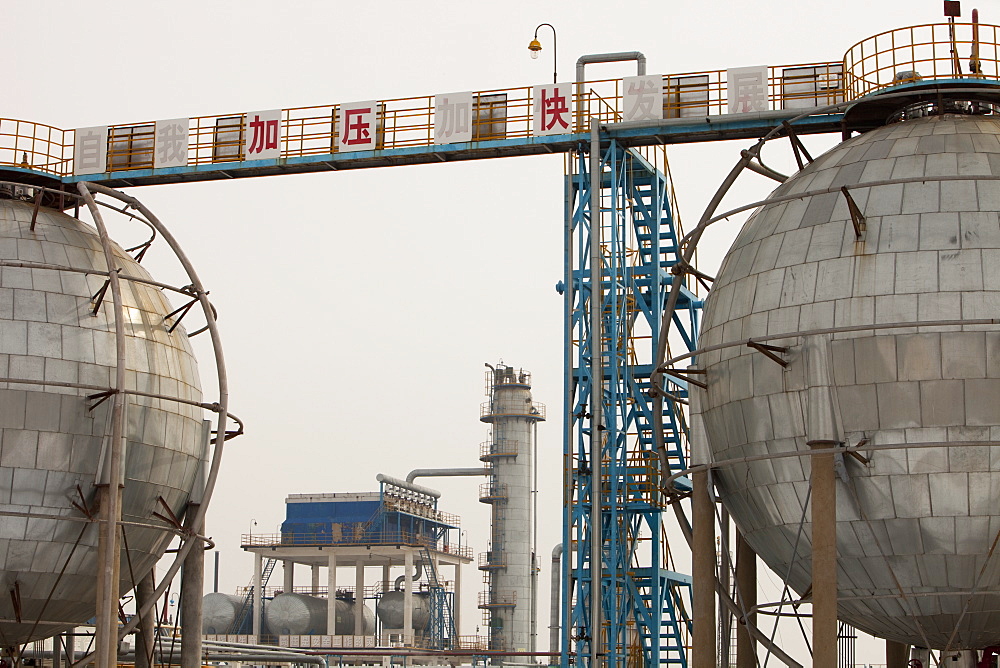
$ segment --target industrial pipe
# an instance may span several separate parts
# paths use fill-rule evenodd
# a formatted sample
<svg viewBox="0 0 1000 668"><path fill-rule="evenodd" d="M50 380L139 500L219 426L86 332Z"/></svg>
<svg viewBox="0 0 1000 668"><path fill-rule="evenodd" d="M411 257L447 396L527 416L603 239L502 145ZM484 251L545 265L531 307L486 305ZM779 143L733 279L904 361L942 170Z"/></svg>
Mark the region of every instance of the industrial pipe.
<svg viewBox="0 0 1000 668"><path fill-rule="evenodd" d="M376 480L381 483L383 482L415 492L429 496L436 499L440 498L441 493L435 490L390 476L381 473L376 476Z"/></svg>
<svg viewBox="0 0 1000 668"><path fill-rule="evenodd" d="M415 565L415 571L411 581L418 581L422 574L422 562L417 562ZM394 582L394 590L398 591L402 589L402 582L407 577L405 573L397 577ZM406 592L407 595L412 592Z"/></svg>
<svg viewBox="0 0 1000 668"><path fill-rule="evenodd" d="M550 637L549 647L550 652L554 652L559 648L560 616L560 604L561 557L563 552L563 543L558 543L553 547L551 560L550 595L550 623L549 627ZM559 665L559 655L552 657L552 665Z"/></svg>
<svg viewBox="0 0 1000 668"><path fill-rule="evenodd" d="M429 468L415 469L409 472L406 477L406 483L412 483L417 477L452 477L475 476L481 476L490 475L490 469L486 467L481 467L477 468Z"/></svg>
<svg viewBox="0 0 1000 668"><path fill-rule="evenodd" d="M640 52L635 51L631 52L622 52L598 54L589 54L581 56L576 62L576 105L577 127L578 132L583 130L585 112L583 103L584 93L583 83L585 79L585 66L589 64L607 62L617 62L633 60L637 61L637 74L641 76L646 74L646 57Z"/></svg>
<svg viewBox="0 0 1000 668"><path fill-rule="evenodd" d="M602 488L603 464L604 373L603 362L603 265L601 204L600 200L602 167L600 136L601 129L598 119L591 117L590 122L590 186L589 190L590 208L590 235L589 252L591 293L589 305L590 333L590 374L592 385L589 408L590 422L589 450L591 459L590 494L590 542L589 546L591 585L589 600L589 615L590 637L589 641L590 667L601 666L601 641L603 625L603 535L602 518L603 492Z"/></svg>
<svg viewBox="0 0 1000 668"><path fill-rule="evenodd" d="M630 52L619 52L596 54L589 54L581 56L577 61L576 66L576 81L579 83L584 81L585 70L585 66L589 64L610 62L637 61L637 73L640 77L646 74L646 58L643 53L636 51Z"/></svg>

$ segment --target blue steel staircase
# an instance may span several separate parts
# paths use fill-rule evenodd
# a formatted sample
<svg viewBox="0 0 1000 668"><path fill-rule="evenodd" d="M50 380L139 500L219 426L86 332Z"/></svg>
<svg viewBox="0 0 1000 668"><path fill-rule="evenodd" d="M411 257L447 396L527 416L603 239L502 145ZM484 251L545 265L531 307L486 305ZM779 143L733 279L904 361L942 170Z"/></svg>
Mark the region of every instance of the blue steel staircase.
<svg viewBox="0 0 1000 668"><path fill-rule="evenodd" d="M445 587L439 580L435 564L428 548L424 547L420 554L420 563L428 581L430 616L427 641L432 649L450 649L456 639L452 605L453 594L446 591Z"/></svg>
<svg viewBox="0 0 1000 668"><path fill-rule="evenodd" d="M228 631L228 634L239 634L247 620L247 616L253 607L254 588L255 584L252 579L247 590L241 607ZM265 559L262 570L261 579L261 584L262 592L265 590L270 577L278 561L277 559ZM252 632L252 624L249 632Z"/></svg>

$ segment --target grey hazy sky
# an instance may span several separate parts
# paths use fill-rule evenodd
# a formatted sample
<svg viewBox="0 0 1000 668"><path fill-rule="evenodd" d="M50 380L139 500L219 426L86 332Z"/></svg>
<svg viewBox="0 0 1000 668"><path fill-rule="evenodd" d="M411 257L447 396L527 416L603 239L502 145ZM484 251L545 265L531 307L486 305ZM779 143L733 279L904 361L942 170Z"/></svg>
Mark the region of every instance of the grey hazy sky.
<svg viewBox="0 0 1000 668"><path fill-rule="evenodd" d="M241 533L276 531L288 493L374 490L379 471L402 477L413 467L475 465L488 429L477 420L484 393L484 362L502 361L534 372L534 398L549 405L550 421L541 425L542 648L547 614L548 553L559 539L561 359L561 302L553 287L562 274L562 157L547 156L133 189L172 230L194 261L218 308L232 387L232 410L247 421L247 435L231 444L206 528L222 550L221 590L230 592L250 579L253 560L238 548ZM536 24L550 21L558 30L560 80L571 80L574 61L584 53L636 50L646 53L650 74L838 60L851 44L885 29L940 20L940 0L807 2L483 2L324 1L18 2L3 2L4 101L0 116L74 127L548 83L551 76L551 35L541 31L544 50L537 61L525 49ZM693 221L747 142L677 148L669 153L683 218ZM462 514L473 548L486 550L488 508L476 501L479 480L424 481L444 492L441 508ZM472 565L465 572L464 634L475 633L480 573ZM736 226L713 237L701 254L704 269L712 274ZM774 184L750 174L733 195L736 203L762 198ZM609 78L633 73L629 65L603 65L591 71ZM212 373L201 341L203 381L210 387ZM787 169L790 158L781 147L769 161ZM145 261L158 276L164 251ZM833 140L814 139L809 146L827 147ZM984 7L983 21L997 21Z"/></svg>

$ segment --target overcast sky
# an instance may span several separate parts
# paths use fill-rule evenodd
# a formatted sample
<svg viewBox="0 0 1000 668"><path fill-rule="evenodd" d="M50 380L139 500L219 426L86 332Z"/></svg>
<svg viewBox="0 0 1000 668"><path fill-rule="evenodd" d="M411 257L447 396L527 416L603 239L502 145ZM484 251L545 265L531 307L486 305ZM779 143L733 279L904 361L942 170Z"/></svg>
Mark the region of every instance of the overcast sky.
<svg viewBox="0 0 1000 668"><path fill-rule="evenodd" d="M207 524L222 553L221 591L231 592L252 577L252 558L239 549L240 534L277 531L287 493L373 491L379 471L403 478L414 467L475 465L488 428L477 419L484 396L484 363L502 361L533 372L535 399L549 405L550 421L541 425L541 650L546 642L548 554L560 537L561 300L553 288L562 275L562 157L556 155L132 189L171 229L192 258L218 309L232 388L231 410L247 422L247 435L230 443ZM547 28L540 31L541 57L531 61L526 47L537 24L548 21L558 29L558 78L571 81L575 59L585 53L642 50L651 74L839 60L851 44L885 29L941 20L941 0L808 2L484 2L323 1L19 2L3 2L5 98L0 116L43 122L66 128L550 83L553 39ZM693 221L748 141L674 148L669 153L683 219ZM422 481L443 491L442 509L462 514L474 550L486 550L489 508L477 502L478 479ZM473 564L465 570L464 634L475 633L480 575ZM701 253L702 269L713 274L736 225L711 237ZM734 190L733 205L764 197L774 183L751 174ZM631 64L609 64L588 68L589 78L631 75ZM210 398L213 376L205 340L199 343L203 378ZM768 161L786 169L791 160L783 145ZM162 247L145 262L155 273L167 254ZM837 138L808 139L815 152ZM996 22L987 6L982 20ZM875 654L857 660L884 661Z"/></svg>

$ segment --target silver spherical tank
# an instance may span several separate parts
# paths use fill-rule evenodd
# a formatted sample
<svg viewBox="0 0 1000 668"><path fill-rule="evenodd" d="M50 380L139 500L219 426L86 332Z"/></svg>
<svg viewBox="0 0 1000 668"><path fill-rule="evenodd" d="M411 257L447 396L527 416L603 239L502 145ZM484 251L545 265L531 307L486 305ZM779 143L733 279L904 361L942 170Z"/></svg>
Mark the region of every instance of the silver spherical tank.
<svg viewBox="0 0 1000 668"><path fill-rule="evenodd" d="M278 635L327 635L328 611L328 603L327 599L292 593L284 593L276 596L265 608L265 618L271 633ZM336 635L353 635L355 630L355 617L359 610L363 617L363 635L372 635L375 630L375 616L365 604L358 605L353 601L336 599L336 618L334 628Z"/></svg>
<svg viewBox="0 0 1000 668"><path fill-rule="evenodd" d="M384 628L391 629L403 629L404 613L404 605L406 594L402 591L392 591L386 593L380 598L376 608L376 612ZM422 631L426 629L430 620L430 611L428 597L426 593L409 594L412 602L412 620L413 630Z"/></svg>
<svg viewBox="0 0 1000 668"><path fill-rule="evenodd" d="M0 384L0 511L0 580L0 636L9 647L80 625L94 616L99 524L86 521L86 514L97 515L95 485L110 435L111 400L100 402L92 396L114 384L116 361L114 322L110 293L95 312L95 299L107 280L96 272L107 270L100 239L93 228L56 210L41 208L32 231L32 205L7 199L0 202L0 377L10 381ZM150 571L173 535L152 514L165 512L160 497L174 514L182 517L204 455L203 409L179 402L127 393L122 518L128 561L122 552L121 592ZM122 296L127 322L126 389L201 402L196 361L182 326L170 332L172 308L160 288L123 277L150 279L149 274L116 244L112 249L121 270ZM59 270L53 266L95 271L90 274ZM48 266L44 268L11 266L17 263Z"/></svg>
<svg viewBox="0 0 1000 668"><path fill-rule="evenodd" d="M807 451L810 439L890 447L841 460L836 490L839 616L867 633L917 646L977 648L1000 644L1000 555L989 556L1000 527L1000 450L989 445L1000 440L1000 327L967 321L1000 317L1000 181L974 178L1000 176L1000 123L991 116L947 115L908 120L879 128L840 144L781 185L770 199L825 189L831 191L765 204L748 220L728 254L707 301L699 348L738 343L701 354L696 364L707 371L707 391L701 393L701 410L713 461L757 458L719 466L714 474L724 502L757 554L801 595L811 583L808 455L769 459L761 456ZM786 368L746 344L747 339L788 333L765 343L785 348ZM840 187L847 186L867 226L857 240L848 201ZM884 325L933 321L942 324L904 327Z"/></svg>

